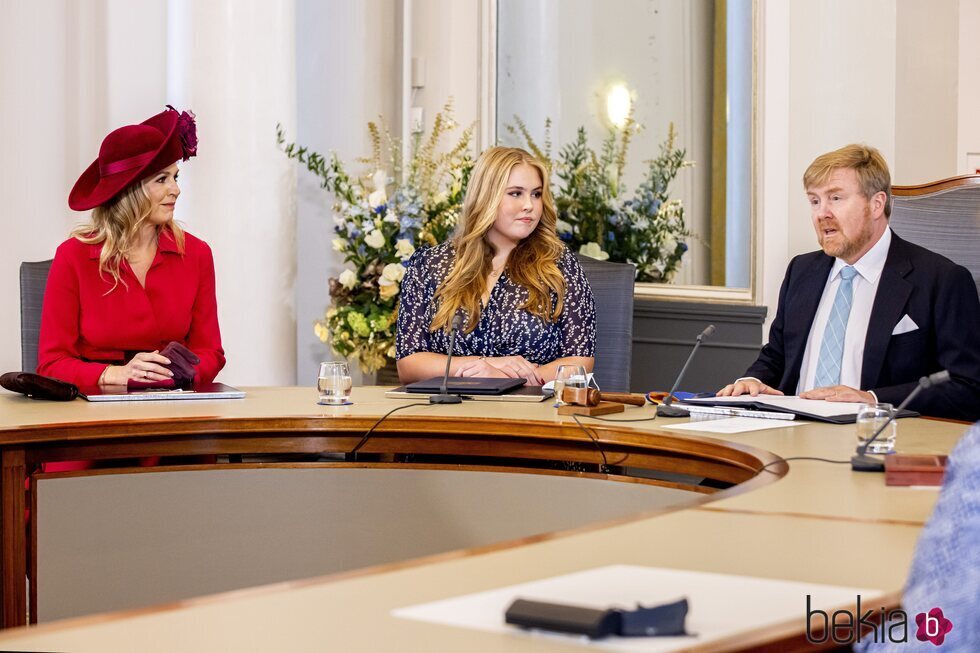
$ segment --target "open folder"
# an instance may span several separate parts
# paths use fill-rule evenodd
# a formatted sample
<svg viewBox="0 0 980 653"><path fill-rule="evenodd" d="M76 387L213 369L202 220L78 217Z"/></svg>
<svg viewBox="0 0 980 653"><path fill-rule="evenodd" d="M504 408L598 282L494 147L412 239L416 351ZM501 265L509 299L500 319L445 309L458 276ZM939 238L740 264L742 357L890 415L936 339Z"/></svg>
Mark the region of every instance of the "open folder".
<svg viewBox="0 0 980 653"><path fill-rule="evenodd" d="M856 423L857 414L863 404L858 402L832 402L821 400L803 399L797 396L765 395L755 396L743 395L736 397L706 397L685 399L682 403L674 404L680 407L688 406L716 406L745 408L758 410L790 413L808 419L838 424ZM917 417L918 413L908 410L901 410L896 417Z"/></svg>

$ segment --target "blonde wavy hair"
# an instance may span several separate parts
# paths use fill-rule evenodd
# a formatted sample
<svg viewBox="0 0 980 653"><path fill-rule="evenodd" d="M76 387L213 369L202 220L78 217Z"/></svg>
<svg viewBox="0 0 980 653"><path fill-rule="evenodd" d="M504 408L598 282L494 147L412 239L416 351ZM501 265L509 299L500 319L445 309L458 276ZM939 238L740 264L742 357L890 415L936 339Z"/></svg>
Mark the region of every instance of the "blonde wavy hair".
<svg viewBox="0 0 980 653"><path fill-rule="evenodd" d="M436 292L437 311L430 326L430 331L449 330L459 308L465 309L470 318L465 328L466 333L472 332L479 322L482 310L481 303L495 250L486 236L494 224L512 170L519 165L528 165L537 170L541 179L543 212L537 228L511 252L506 267L509 277L517 284L529 290L528 300L522 308L546 321L555 322L563 310L566 284L557 264L564 248L556 232L557 214L550 188L548 170L543 163L521 148L494 147L481 154L474 167L463 203L461 219L452 239L456 255L454 266ZM557 303L552 307L552 292L557 296Z"/></svg>
<svg viewBox="0 0 980 653"><path fill-rule="evenodd" d="M90 223L81 224L72 231L71 236L86 244L102 244L99 263L100 274L108 274L114 279L113 285L106 294L110 293L121 283L128 288L119 271L123 259L135 246L136 238L148 217L152 209L149 195L145 189L145 182L156 175L152 175L139 182L133 183L111 199L93 209ZM184 253L184 232L173 219L166 224L157 226L157 235L164 229L169 229L172 233L180 253Z"/></svg>

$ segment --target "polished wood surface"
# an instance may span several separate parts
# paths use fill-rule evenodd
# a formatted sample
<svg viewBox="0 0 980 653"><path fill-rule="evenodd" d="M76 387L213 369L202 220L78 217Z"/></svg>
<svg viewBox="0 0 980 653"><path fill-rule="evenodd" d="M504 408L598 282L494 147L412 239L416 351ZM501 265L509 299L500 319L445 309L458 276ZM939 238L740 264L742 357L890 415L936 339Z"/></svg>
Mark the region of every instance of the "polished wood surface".
<svg viewBox="0 0 980 653"><path fill-rule="evenodd" d="M30 646L36 649L109 650L140 639L141 629L185 631L166 640L165 649L254 648L265 636L242 624L256 623L254 610L275 615L270 637L280 637L277 645L303 649L328 630L348 651L420 647L432 650L551 650L555 644L406 622L389 616L392 608L608 564L629 563L878 588L898 597L918 531L934 504L936 491L886 487L882 474L854 474L847 466L808 461L781 462L779 458L807 456L846 460L856 445L853 427L809 423L723 437L668 429L683 420L624 421L654 416L654 407L631 408L607 421L587 420L590 436L547 404L468 402L457 406L415 405L392 414L363 446L357 462L288 462L283 465L410 465L526 468L533 473L572 473L597 479L682 487L692 491L692 508L665 515L645 515L620 523L500 545L479 555L451 554L431 560L213 599L191 601L130 617L92 618L43 626L33 632L0 634L0 649ZM343 453L351 450L371 426L392 407L413 402L385 399L381 388L356 388L352 406L334 408L315 405L311 388L253 388L245 400L92 405L80 401L57 405L0 394L0 439L3 449L3 618L8 626L24 622L27 604L23 581L30 553L22 522L24 493L13 486L42 461L199 453ZM913 418L900 421L898 450L908 453L948 453L966 425ZM741 649L784 637L771 629L728 644ZM710 483L646 478L637 469L708 478ZM570 468L548 469L540 465L548 460L575 463ZM873 565L853 554L874 549ZM319 615L311 624L295 620L312 611ZM222 626L225 620L239 622L232 636ZM176 625L181 618L208 628Z"/></svg>
<svg viewBox="0 0 980 653"><path fill-rule="evenodd" d="M892 187L892 195L902 197L927 195L956 188L980 186L980 175L974 174L968 174L915 185L895 186Z"/></svg>

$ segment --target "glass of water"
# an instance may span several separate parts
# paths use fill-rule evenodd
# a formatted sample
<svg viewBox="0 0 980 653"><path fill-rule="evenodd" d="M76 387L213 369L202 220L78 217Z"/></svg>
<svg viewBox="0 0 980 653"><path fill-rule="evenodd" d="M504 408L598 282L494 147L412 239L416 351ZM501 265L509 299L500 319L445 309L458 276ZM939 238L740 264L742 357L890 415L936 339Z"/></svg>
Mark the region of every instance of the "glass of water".
<svg viewBox="0 0 980 653"><path fill-rule="evenodd" d="M565 405L561 398L565 388L585 388L587 383L587 379L584 367L580 365L560 365L557 370L554 385L555 407L559 407Z"/></svg>
<svg viewBox="0 0 980 653"><path fill-rule="evenodd" d="M347 362L322 362L319 366L319 370L317 382L317 387L319 398L318 403L329 405L348 405L352 387L352 381Z"/></svg>
<svg viewBox="0 0 980 653"><path fill-rule="evenodd" d="M894 411L892 404L888 403L868 403L861 406L857 414L857 438L859 446L864 446L879 428L890 418ZM891 452L894 448L897 435L897 421L893 421L867 448L867 453L876 454L886 454Z"/></svg>

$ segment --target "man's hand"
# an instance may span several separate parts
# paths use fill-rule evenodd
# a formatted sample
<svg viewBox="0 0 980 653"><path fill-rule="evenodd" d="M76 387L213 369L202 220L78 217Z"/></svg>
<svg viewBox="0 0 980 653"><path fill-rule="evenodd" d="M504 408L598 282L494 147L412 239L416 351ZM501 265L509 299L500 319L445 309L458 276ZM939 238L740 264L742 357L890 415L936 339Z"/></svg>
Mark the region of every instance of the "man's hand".
<svg viewBox="0 0 980 653"><path fill-rule="evenodd" d="M877 403L877 401L871 393L859 390L848 386L839 385L817 388L802 393L798 396L805 399L819 399L835 402Z"/></svg>
<svg viewBox="0 0 980 653"><path fill-rule="evenodd" d="M744 394L748 394L754 397L760 394L783 395L783 393L777 389L771 387L756 379L748 378L741 379L732 384L726 386L716 393L716 396L739 396Z"/></svg>

